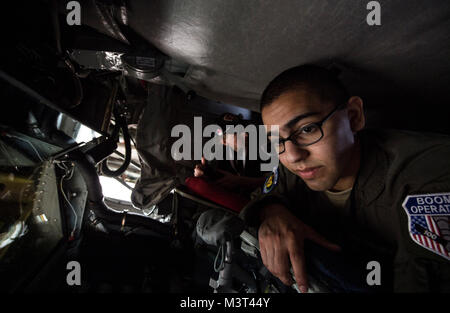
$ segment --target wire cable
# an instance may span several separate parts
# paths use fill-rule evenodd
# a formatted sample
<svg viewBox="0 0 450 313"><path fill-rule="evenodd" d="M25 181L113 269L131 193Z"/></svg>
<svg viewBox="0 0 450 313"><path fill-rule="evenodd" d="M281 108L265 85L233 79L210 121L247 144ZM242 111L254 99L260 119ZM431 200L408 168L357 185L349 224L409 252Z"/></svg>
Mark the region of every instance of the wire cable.
<svg viewBox="0 0 450 313"><path fill-rule="evenodd" d="M75 220L73 228L71 232L71 237L74 237L74 234L76 229L78 218L78 216L74 208L68 199L63 189L63 180L69 180L72 178L74 170L74 168L70 169L67 169L66 173L61 177L60 184L60 189L63 196L63 197L70 207L75 216ZM68 175L70 170L70 178L67 178Z"/></svg>

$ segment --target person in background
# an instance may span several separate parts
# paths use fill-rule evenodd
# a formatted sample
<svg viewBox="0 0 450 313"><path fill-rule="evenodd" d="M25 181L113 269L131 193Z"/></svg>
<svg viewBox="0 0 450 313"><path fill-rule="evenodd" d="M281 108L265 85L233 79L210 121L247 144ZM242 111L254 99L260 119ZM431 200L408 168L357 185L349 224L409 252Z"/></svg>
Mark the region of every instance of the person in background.
<svg viewBox="0 0 450 313"><path fill-rule="evenodd" d="M186 178L186 186L192 191L214 202L232 210L238 212L250 201L250 194L262 185L266 179L265 174L260 169L261 164L260 160L250 160L248 150L248 134L244 132L238 133L229 131L231 126L241 125L245 128L250 122L242 119L241 117L230 113L225 113L215 122L219 127L216 133L216 137L224 146L224 154L222 160L216 160L209 162L202 158L201 163L196 165L194 169L194 177ZM244 155L244 158L238 159L238 154Z"/></svg>

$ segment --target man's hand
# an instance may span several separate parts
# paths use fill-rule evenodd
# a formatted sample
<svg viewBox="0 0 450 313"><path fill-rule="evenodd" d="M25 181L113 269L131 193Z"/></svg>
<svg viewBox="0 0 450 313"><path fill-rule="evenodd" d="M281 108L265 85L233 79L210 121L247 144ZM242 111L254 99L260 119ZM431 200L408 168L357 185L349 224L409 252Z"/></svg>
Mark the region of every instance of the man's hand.
<svg viewBox="0 0 450 313"><path fill-rule="evenodd" d="M194 176L196 177L200 177L204 176L206 167L206 161L204 157L202 157L201 162L201 164L197 164L194 169Z"/></svg>
<svg viewBox="0 0 450 313"><path fill-rule="evenodd" d="M290 272L290 264L292 266L296 282L299 287L301 292L307 292L308 286L303 248L305 239L309 239L326 248L335 251L339 251L340 247L328 241L307 225L303 223L293 215L283 206L279 204L273 204L264 208L261 216L262 222L258 234L261 255L263 263L272 274L277 277L286 285L292 285L293 283Z"/></svg>

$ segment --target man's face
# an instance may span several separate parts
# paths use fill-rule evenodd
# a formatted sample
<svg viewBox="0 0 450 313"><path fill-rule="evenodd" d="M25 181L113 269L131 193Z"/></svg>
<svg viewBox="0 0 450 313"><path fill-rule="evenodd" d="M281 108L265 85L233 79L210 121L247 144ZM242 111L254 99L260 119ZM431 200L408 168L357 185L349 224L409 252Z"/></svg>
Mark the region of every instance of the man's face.
<svg viewBox="0 0 450 313"><path fill-rule="evenodd" d="M237 151L243 148L247 147L248 141L248 134L244 132L236 134L225 134L223 138L223 144L228 146L234 150Z"/></svg>
<svg viewBox="0 0 450 313"><path fill-rule="evenodd" d="M347 109L343 109L335 112L322 126L324 137L319 141L311 145L300 147L295 145L290 141L285 142L285 152L279 155L281 163L293 173L301 177L311 190L322 191L333 189L343 177L347 175L348 168L354 146L354 135L348 118ZM301 127L310 123L319 122L335 108L336 104L321 102L317 96L301 89L286 92L262 110L262 117L265 125L279 125L280 138L286 138Z"/></svg>

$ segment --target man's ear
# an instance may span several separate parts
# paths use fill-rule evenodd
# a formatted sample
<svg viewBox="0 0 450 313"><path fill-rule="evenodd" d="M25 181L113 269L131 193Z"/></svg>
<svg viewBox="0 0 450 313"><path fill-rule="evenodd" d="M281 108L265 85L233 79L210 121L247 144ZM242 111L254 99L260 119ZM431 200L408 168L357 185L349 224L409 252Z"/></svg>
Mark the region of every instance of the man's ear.
<svg viewBox="0 0 450 313"><path fill-rule="evenodd" d="M352 132L355 133L359 131L364 128L365 124L365 118L363 106L363 101L360 97L356 96L352 96L348 101L347 108L348 115Z"/></svg>

